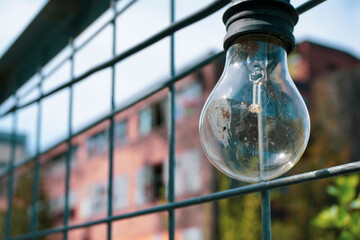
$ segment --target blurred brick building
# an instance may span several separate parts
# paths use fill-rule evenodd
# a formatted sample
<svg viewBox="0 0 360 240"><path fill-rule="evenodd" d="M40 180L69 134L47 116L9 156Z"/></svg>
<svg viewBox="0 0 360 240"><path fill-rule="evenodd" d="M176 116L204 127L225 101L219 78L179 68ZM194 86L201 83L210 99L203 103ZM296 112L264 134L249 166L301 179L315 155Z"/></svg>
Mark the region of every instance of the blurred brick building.
<svg viewBox="0 0 360 240"><path fill-rule="evenodd" d="M168 168L167 91L164 90L115 116L114 141L113 215L131 212L166 202L166 188L168 176ZM198 122L202 107L221 74L225 59L220 59L191 74L176 84L176 188L176 199L180 200L213 192L215 187L214 168L206 158L201 148L198 132ZM107 217L107 204L109 164L109 122L105 121L73 139L73 149L70 178L70 225ZM332 71L359 67L359 60L346 53L310 42L303 42L298 45L294 53L289 56L289 69L306 102L311 105L311 89L316 79ZM62 145L41 156L41 178L51 211L54 217L54 226L62 225L64 214L65 170L67 145ZM176 235L178 240L190 240L213 239L216 220L214 207L210 203L176 210ZM113 222L113 240L154 240L167 239L167 212L134 218L129 220ZM107 226L104 224L69 232L69 239L92 240L105 238Z"/></svg>
<svg viewBox="0 0 360 240"><path fill-rule="evenodd" d="M305 41L296 45L296 49L288 56L288 65L290 73L298 88L307 102L311 97L311 88L315 82L323 76L339 70L348 70L359 67L360 60L345 52L339 51L339 50L308 41Z"/></svg>
<svg viewBox="0 0 360 240"><path fill-rule="evenodd" d="M169 152L167 122L167 90L163 90L147 99L115 116L114 141L113 215L135 211L162 203L167 202L168 162ZM175 153L176 163L175 189L176 201L213 192L213 173L214 169L207 160L201 148L198 132L198 124L200 112L207 97L220 76L222 70L223 58L208 65L202 69L189 75L176 84L176 149ZM106 217L108 204L109 144L109 121L105 121L73 139L73 149L70 180L70 224L77 224ZM55 217L54 225L62 225L64 213L65 172L67 147L63 145L48 152L41 157L42 166L40 171L46 194L50 202L50 208ZM214 212L212 205L203 204L176 211L176 233L177 239L191 240L211 239L214 222L213 216ZM167 212L112 223L113 224L113 240L132 239L167 239ZM105 237L107 225L74 231L69 233L70 239L100 239Z"/></svg>

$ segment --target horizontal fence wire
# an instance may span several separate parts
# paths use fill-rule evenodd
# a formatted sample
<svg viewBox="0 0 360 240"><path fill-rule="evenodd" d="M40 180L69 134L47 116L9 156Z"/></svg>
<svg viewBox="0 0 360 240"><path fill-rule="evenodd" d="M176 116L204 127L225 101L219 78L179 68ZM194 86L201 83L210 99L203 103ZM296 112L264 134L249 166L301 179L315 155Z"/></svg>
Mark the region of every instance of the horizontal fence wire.
<svg viewBox="0 0 360 240"><path fill-rule="evenodd" d="M177 209L219 200L262 191L299 184L332 177L356 172L360 172L360 161L359 161L318 170L281 178L276 179L231 189L210 194L181 201L159 205L141 210L133 212L118 215L84 223L83 224L73 225L66 227L59 227L55 228L22 235L10 238L12 240L21 240L36 237L40 237L59 232L81 228L88 227L99 224L124 219L166 211L173 209Z"/></svg>
<svg viewBox="0 0 360 240"><path fill-rule="evenodd" d="M297 14L301 14L322 3L326 1L327 0L310 0L306 2L297 7L296 10L299 13Z"/></svg>
<svg viewBox="0 0 360 240"><path fill-rule="evenodd" d="M10 237L9 232L5 235L7 240L24 239L31 239L61 232L67 233L69 230L87 227L98 224L105 223L111 224L112 221L165 211L171 211L176 209L223 199L256 192L263 192L271 189L288 186L350 173L360 171L360 161L351 163L277 179L210 194L204 196L192 198L181 201L176 201L141 210L114 216L109 213L107 217L99 220L86 222L82 224L68 226L67 223L63 226L50 229L32 232L18 236ZM109 67L113 67L117 63L140 51L165 38L171 36L177 31L190 25L216 12L232 1L229 0L215 1L204 8L179 21L173 23L166 28L150 37L144 41L118 55L113 54L113 58L88 70L88 71L77 77L73 77L71 81L60 86L45 94L41 93L39 97L20 106L17 101L15 106L0 116L1 117L11 113L17 113L18 110L39 102L43 99L63 89L67 88L97 72ZM154 94L166 88L173 88L173 84L195 71L216 60L224 57L225 52L219 52L192 66L176 75L172 73L170 78L166 80L156 84L120 105L117 109L114 105L111 112L93 123L76 132L69 131L69 136L66 138L43 151L37 150L37 155L20 163L14 163L0 173L0 177L7 175L11 175L15 169L20 167L27 163L35 160L41 155L66 142L69 144L73 137L82 133L97 125L105 120L113 120L116 114L127 109ZM123 9L118 12L114 12L113 18L104 24L83 43L73 50L72 54L82 48L89 42L109 24L113 23L117 17L137 1L133 0L128 3ZM326 0L310 0L295 8L300 15ZM67 57L50 72L47 76L51 75L54 71L71 57ZM10 205L11 207L12 198L10 198Z"/></svg>

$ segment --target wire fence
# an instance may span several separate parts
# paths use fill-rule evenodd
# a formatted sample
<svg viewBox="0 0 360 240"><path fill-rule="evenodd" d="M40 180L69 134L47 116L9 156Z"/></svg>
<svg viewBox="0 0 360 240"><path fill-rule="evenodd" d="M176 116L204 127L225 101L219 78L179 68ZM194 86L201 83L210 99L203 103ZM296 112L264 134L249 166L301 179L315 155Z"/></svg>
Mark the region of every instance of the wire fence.
<svg viewBox="0 0 360 240"><path fill-rule="evenodd" d="M271 239L271 235L269 190L272 189L360 171L360 163L356 162L282 178L210 194L175 202L175 96L176 92L174 84L191 73L224 56L224 51L214 54L202 61L179 73L175 73L175 51L174 34L178 31L209 16L227 5L229 0L214 1L204 8L179 21L175 21L175 0L170 0L170 25L135 46L128 49L120 54L116 54L116 18L129 9L137 0L132 0L120 10L116 9L114 1L111 5L114 13L112 19L108 21L79 46L75 47L71 38L70 41L71 55L59 63L52 71L45 75L39 69L40 82L35 86L27 91L24 95L29 94L35 87L39 90L40 96L24 104L20 104L18 97L14 95L15 103L9 110L2 113L0 117L12 115L12 136L11 160L8 167L0 173L0 177L7 177L7 198L8 206L6 215L5 240L34 239L56 233L63 233L64 239L68 239L68 231L100 224L107 224L107 239L111 240L112 222L116 220L125 219L148 214L168 211L168 231L170 240L175 239L175 213L176 209L255 192L262 192L262 207L263 239ZM113 216L113 205L112 201L113 185L114 135L115 115L131 107L163 89L169 89L168 102L170 107L169 130L169 156L168 203L162 204L141 210ZM84 132L106 120L110 121L109 134L109 149L108 195L107 216L101 219L74 225L69 225L69 207L70 177L72 154L72 138ZM136 98L124 103L120 106L115 105L115 64L137 53L167 37L170 37L170 77L167 81L157 84L138 94ZM39 185L40 156L65 143L68 145L66 163L65 204L63 226L44 230L38 230L37 221ZM111 112L95 122L77 131L73 130L73 114L74 94L73 85L106 68L111 68ZM64 89L69 89L68 122L67 137L42 151L40 145L42 110L41 101L46 98ZM31 212L31 232L18 236L11 236L12 213L14 196L14 171L31 162L34 166L33 202ZM107 26L113 25L112 35L113 39L111 59L90 69L76 77L74 73L74 55L87 44ZM18 131L17 126L19 110L34 104L37 104L36 139L36 155L19 163L15 163L16 151L16 138ZM46 93L43 90L43 81L63 65L66 61L70 61L71 69L71 80ZM299 14L303 13L319 4L325 0L309 0L297 8Z"/></svg>

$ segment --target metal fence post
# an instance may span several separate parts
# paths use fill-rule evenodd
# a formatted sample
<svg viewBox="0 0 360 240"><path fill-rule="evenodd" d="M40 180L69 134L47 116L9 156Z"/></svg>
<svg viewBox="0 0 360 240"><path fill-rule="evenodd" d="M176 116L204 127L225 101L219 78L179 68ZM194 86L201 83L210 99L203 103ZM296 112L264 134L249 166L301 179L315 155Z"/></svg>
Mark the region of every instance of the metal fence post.
<svg viewBox="0 0 360 240"><path fill-rule="evenodd" d="M11 153L9 165L8 182L7 186L8 190L7 195L8 207L6 217L5 237L6 239L10 238L11 233L12 219L13 197L14 178L14 174L15 168L14 169L16 154L16 150L17 128L17 117L18 113L16 110L13 114L12 125L13 123L12 130L11 152ZM15 96L16 100L15 101L15 107L18 103L18 99L16 95Z"/></svg>
<svg viewBox="0 0 360 240"><path fill-rule="evenodd" d="M114 116L113 113L110 118L109 139L109 171L108 182L109 180L108 189L108 217L112 217L113 201L113 171L114 149L114 127L115 123ZM112 34L112 57L116 56L116 3L114 0L110 0L111 2L111 6L114 15L112 21L112 25L111 23L113 29ZM114 112L116 107L115 98L115 85L116 75L115 64L111 66L112 75L111 76L111 92L110 96L111 108L111 112ZM112 222L108 222L107 237L108 240L112 240Z"/></svg>
<svg viewBox="0 0 360 240"><path fill-rule="evenodd" d="M175 109L176 105L175 102L175 98L176 90L174 84L170 84L169 89L169 112L170 116L169 121L169 167L168 200L171 203L175 201L175 168L176 164L175 159ZM170 34L170 73L171 77L175 77L175 43L174 34ZM170 208L169 213L169 240L175 240L175 210ZM175 0L170 0L170 23L173 23L175 19Z"/></svg>
<svg viewBox="0 0 360 240"><path fill-rule="evenodd" d="M261 191L261 203L262 229L262 240L271 240L271 215L270 196L270 190L264 190L266 191Z"/></svg>
<svg viewBox="0 0 360 240"><path fill-rule="evenodd" d="M68 133L67 146L68 146L66 162L65 187L65 196L64 217L64 223L65 229L63 239L66 240L68 239L68 228L67 228L69 221L69 201L70 181L71 169L72 147L72 142L71 142L73 135L72 125L73 117L73 85L69 85L69 106L68 127ZM73 39L70 39L70 44L72 52L71 51L70 62L71 66L70 73L71 80L74 79L74 58L75 50L74 46Z"/></svg>
<svg viewBox="0 0 360 240"><path fill-rule="evenodd" d="M33 200L31 224L31 230L32 232L36 232L38 225L37 227L38 219L37 217L38 213L38 204L39 206L38 200L40 184L39 167L40 169L40 155L41 151L40 147L41 139L41 123L42 111L41 100L39 100L37 104L38 106L37 112L36 133L36 154L35 159L33 187ZM38 73L40 77L40 79L38 85L40 96L43 94L42 91L42 85L43 77L40 69Z"/></svg>

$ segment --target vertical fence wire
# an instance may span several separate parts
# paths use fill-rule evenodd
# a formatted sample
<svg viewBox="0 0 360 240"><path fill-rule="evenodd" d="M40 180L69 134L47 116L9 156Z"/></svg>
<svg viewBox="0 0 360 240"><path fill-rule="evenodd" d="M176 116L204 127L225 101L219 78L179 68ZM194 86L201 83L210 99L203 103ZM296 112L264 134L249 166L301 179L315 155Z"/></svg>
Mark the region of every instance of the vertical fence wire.
<svg viewBox="0 0 360 240"><path fill-rule="evenodd" d="M39 169L40 167L40 157L41 151L40 147L41 141L41 124L42 112L42 108L41 104L42 100L39 100L37 103L38 108L37 109L36 133L36 151L34 171L33 186L33 199L31 227L31 232L36 232L38 225L37 227L38 220L37 215L39 203L38 202L40 183ZM40 82L39 80L38 86L39 92L41 96L43 94L42 89L42 83L43 79L44 79L42 75L41 70L39 70Z"/></svg>
<svg viewBox="0 0 360 240"><path fill-rule="evenodd" d="M110 119L109 138L109 158L108 193L108 217L112 217L113 203L113 177L114 143L114 126L115 124L114 115L111 115ZM113 29L112 36L112 57L116 56L116 2L113 0L111 0L111 8L112 6L114 17L113 15L112 25ZM115 65L112 65L111 68L112 73L111 78L111 92L110 96L111 106L111 112L115 112L115 76L116 78L115 71ZM112 222L108 222L107 236L107 240L112 240Z"/></svg>
<svg viewBox="0 0 360 240"><path fill-rule="evenodd" d="M170 203L175 201L175 168L176 164L175 159L175 96L176 92L175 87L173 82L169 87L169 115L170 113L169 122L169 169L168 196L168 200ZM171 77L175 77L175 47L174 34L170 34L170 73ZM175 211L176 210L172 209L168 211L169 215L169 223L168 228L169 240L175 240ZM175 0L170 0L170 22L173 23L175 19Z"/></svg>
<svg viewBox="0 0 360 240"><path fill-rule="evenodd" d="M265 190L261 192L261 218L262 226L262 240L271 240L271 214L270 195L270 190Z"/></svg>
<svg viewBox="0 0 360 240"><path fill-rule="evenodd" d="M73 113L73 85L70 85L69 88L68 119L68 136L67 145L68 147L66 161L65 184L65 195L64 218L64 223L65 229L63 237L64 240L68 240L68 231L67 227L69 222L69 203L70 181L71 169L72 147L72 135L73 129L72 131ZM73 39L70 39L71 54L70 59L70 76L71 80L74 79L74 58L75 50L74 46Z"/></svg>
<svg viewBox="0 0 360 240"><path fill-rule="evenodd" d="M9 165L10 171L8 175L8 182L7 186L8 190L7 194L8 207L6 217L6 222L5 237L6 239L10 238L11 233L12 221L13 199L14 171L15 171L14 167L16 155L16 150L17 128L17 119L18 111L13 112L12 126L13 124L12 129L11 148L11 152ZM18 102L18 98L15 94L15 106L17 106Z"/></svg>

